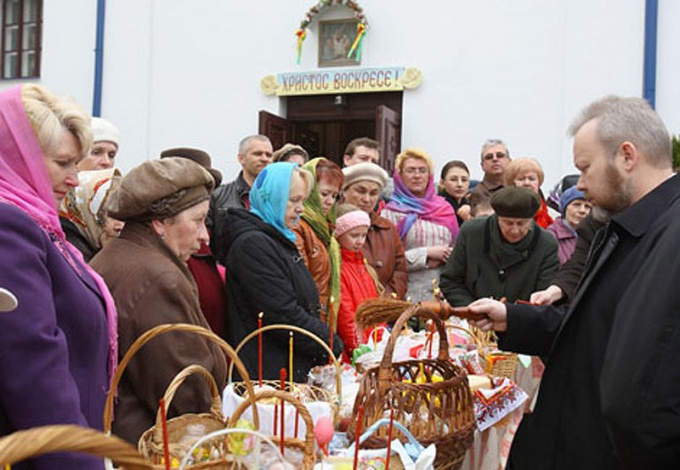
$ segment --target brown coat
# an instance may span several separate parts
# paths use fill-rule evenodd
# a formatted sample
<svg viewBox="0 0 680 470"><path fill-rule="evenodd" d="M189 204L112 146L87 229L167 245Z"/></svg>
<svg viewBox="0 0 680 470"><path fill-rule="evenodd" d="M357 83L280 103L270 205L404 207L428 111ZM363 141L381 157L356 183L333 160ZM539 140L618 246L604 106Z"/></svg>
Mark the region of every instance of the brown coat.
<svg viewBox="0 0 680 470"><path fill-rule="evenodd" d="M121 357L126 353L134 340L154 326L167 323L188 323L209 328L200 308L196 285L185 263L176 257L148 225L130 221L126 225L119 239L111 240L90 263L104 278L115 300L119 316L118 332ZM200 364L213 374L220 389L226 384L226 358L219 347L192 333L165 333L153 339L136 354L123 374L112 432L135 445L143 431L153 426L159 401L173 377L189 364ZM191 377L178 391L169 407L169 417L191 412L208 411L211 404L207 386L198 377Z"/></svg>
<svg viewBox="0 0 680 470"><path fill-rule="evenodd" d="M407 291L408 281L407 267L404 248L395 226L392 222L374 213L370 213L371 225L362 251L368 263L376 270L379 279L385 290L385 296L390 296L394 291L399 299L403 299Z"/></svg>
<svg viewBox="0 0 680 470"><path fill-rule="evenodd" d="M319 237L313 229L304 219L300 218L297 224L293 229L296 235L296 239L295 244L314 280L319 292L319 300L321 305L325 308L328 304L330 293L331 263L326 244Z"/></svg>

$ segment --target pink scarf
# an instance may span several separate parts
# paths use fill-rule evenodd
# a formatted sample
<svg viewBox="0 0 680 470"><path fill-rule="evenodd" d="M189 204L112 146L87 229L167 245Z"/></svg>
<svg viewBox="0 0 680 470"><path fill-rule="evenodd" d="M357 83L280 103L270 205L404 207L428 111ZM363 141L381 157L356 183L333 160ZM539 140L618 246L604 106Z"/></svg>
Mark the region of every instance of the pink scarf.
<svg viewBox="0 0 680 470"><path fill-rule="evenodd" d="M47 235L77 274L82 277L83 267L95 281L105 302L108 328L109 347L108 352L108 374L112 377L118 361L117 317L114 301L103 279L83 261L81 253L67 241L60 224L50 178L44 160L43 154L25 111L21 97L21 87L17 86L0 93L0 201L12 204L29 215Z"/></svg>
<svg viewBox="0 0 680 470"><path fill-rule="evenodd" d="M385 209L406 214L406 216L400 220L396 226L400 237L404 239L412 226L418 218L446 227L450 230L453 242L457 239L459 228L454 209L445 199L437 195L434 188L433 176L430 174L429 180L425 195L421 198L414 195L407 187L400 173L395 168L393 177L394 183L394 191Z"/></svg>

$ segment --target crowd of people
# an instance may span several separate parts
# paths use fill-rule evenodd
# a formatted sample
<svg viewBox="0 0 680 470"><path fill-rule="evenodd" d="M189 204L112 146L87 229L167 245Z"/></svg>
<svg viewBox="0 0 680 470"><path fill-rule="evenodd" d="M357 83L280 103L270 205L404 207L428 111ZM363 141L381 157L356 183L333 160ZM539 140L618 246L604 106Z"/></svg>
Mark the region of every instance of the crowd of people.
<svg viewBox="0 0 680 470"><path fill-rule="evenodd" d="M475 184L466 163L453 159L444 165L437 180L433 158L420 148L407 148L397 155L392 176L380 167L380 143L367 137L351 140L342 156L314 156L293 142L275 150L266 135L243 137L236 154L242 171L226 184L206 152L190 147L169 148L123 175L114 167L122 136L106 119L90 118L75 102L56 97L40 86L25 84L0 93L0 284L5 312L0 313L0 435L45 424L76 424L101 430L104 403L117 362L143 332L164 323L187 323L209 328L234 347L261 325L284 324L302 328L332 347L334 355L349 363L353 352L371 333L358 327L353 317L360 302L381 297L417 302L437 298L484 315L477 328L497 331L503 349L540 356L547 364L535 412L521 424L513 444L509 468L677 468L680 462L680 376L673 360L680 355L677 240L680 230L680 183L671 166L670 136L659 116L641 99L608 97L589 105L573 124L574 163L582 175L566 175L546 198L543 192L544 173L538 158L511 158L506 142L492 138L483 143L479 157L483 178ZM200 336L171 333L155 340L130 362L118 390L112 432L133 443L154 424L158 401L174 376L189 364L201 364L222 388L228 383L226 358L218 347ZM260 367L257 342L245 343L239 354L250 376L276 380L289 363L289 333L278 329L265 334L265 361ZM296 337L292 381L305 382L310 368L329 363L328 351L310 337ZM209 410L212 398L198 380L189 380L176 394L167 416ZM104 468L101 460L74 454L54 454L33 460L31 469Z"/></svg>

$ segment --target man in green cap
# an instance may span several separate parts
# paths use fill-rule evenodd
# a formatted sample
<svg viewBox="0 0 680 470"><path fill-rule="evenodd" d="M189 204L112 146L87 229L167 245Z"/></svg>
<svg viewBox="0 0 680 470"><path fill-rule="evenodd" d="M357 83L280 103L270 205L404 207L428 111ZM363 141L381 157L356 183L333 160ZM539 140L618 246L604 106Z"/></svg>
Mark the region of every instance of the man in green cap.
<svg viewBox="0 0 680 470"><path fill-rule="evenodd" d="M495 212L492 216L472 219L462 226L453 252L441 274L440 287L448 302L455 306L465 306L481 297L505 298L509 301L528 300L531 293L538 289L543 289L549 285L558 268L557 243L550 233L542 229L532 219L540 205L540 198L530 189L521 187L503 187L492 194L491 204Z"/></svg>

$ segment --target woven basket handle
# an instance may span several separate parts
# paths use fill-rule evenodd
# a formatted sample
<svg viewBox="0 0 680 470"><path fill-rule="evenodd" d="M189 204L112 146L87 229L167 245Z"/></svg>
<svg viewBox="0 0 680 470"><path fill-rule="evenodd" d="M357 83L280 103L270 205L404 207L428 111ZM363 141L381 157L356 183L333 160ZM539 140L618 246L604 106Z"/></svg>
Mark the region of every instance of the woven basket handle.
<svg viewBox="0 0 680 470"><path fill-rule="evenodd" d="M210 390L212 400L211 403L210 414L217 417L221 421L225 421L221 411L221 400L219 391L213 376L204 367L195 364L186 367L176 375L168 386L164 395L164 401L166 410L168 410L176 392L188 377L195 374L201 376L206 382ZM162 442L162 414L159 406L156 417L156 421L154 429L154 436L157 442Z"/></svg>
<svg viewBox="0 0 680 470"><path fill-rule="evenodd" d="M308 331L293 325L279 324L271 324L255 330L243 338L239 344L235 347L235 352L237 355L247 342L261 333L272 330L284 330L291 331L305 335L315 341L327 351L332 359L336 369L336 389L338 402L340 402L342 393L341 388L341 365L339 361L335 356L331 348L320 338L316 335ZM228 371L228 383L232 382L233 364L230 364Z"/></svg>
<svg viewBox="0 0 680 470"><path fill-rule="evenodd" d="M437 360L449 361L449 346L445 327L440 317L431 311L420 306L416 305L405 310L394 324L380 364L379 381L390 381L392 378L392 367L393 353L398 337L407 321L414 316L424 317L433 320L440 335L439 350Z"/></svg>
<svg viewBox="0 0 680 470"><path fill-rule="evenodd" d="M155 337L165 333L179 331L198 334L218 345L226 354L229 358L232 364L236 366L249 394L254 394L254 389L244 365L232 347L221 338L208 329L196 325L177 323L175 324L162 324L148 330L138 337L130 347L119 364L115 374L112 378L110 387L105 404L103 419L104 433L110 433L112 423L113 409L115 393L117 389L123 373L129 363L142 346ZM256 407L253 407L253 417L256 426L260 425Z"/></svg>
<svg viewBox="0 0 680 470"><path fill-rule="evenodd" d="M229 420L227 427L232 428L236 427L236 424L245 410L250 406L254 406L257 401L265 399L276 398L288 402L294 406L305 423L305 443L304 452L308 459L314 457L314 423L311 415L308 409L296 398L291 393L279 390L262 390L255 394L250 393L236 409Z"/></svg>
<svg viewBox="0 0 680 470"><path fill-rule="evenodd" d="M0 465L7 466L41 455L54 452L77 452L95 456L111 458L127 470L148 469L153 468L152 464L144 459L132 445L115 436L107 435L93 429L72 425L49 425L15 432L0 439Z"/></svg>

